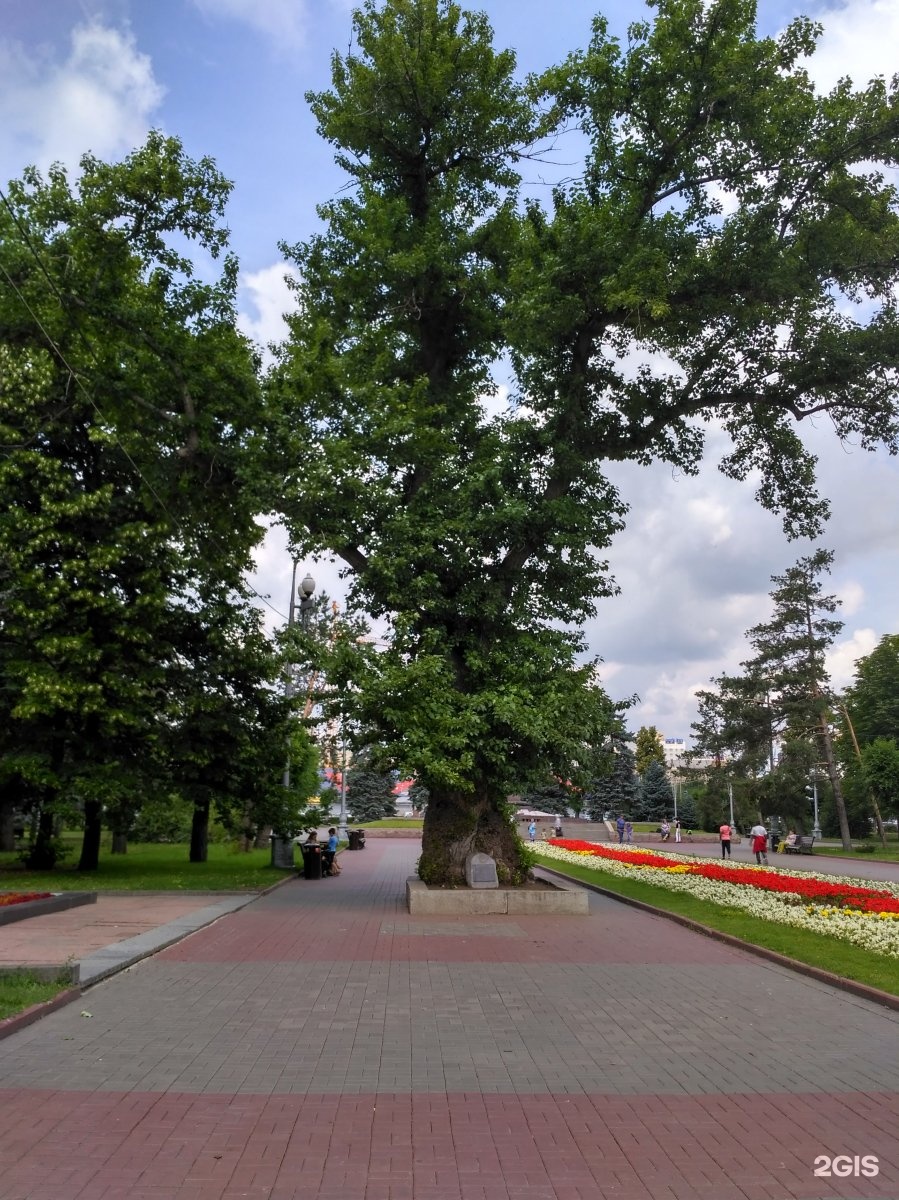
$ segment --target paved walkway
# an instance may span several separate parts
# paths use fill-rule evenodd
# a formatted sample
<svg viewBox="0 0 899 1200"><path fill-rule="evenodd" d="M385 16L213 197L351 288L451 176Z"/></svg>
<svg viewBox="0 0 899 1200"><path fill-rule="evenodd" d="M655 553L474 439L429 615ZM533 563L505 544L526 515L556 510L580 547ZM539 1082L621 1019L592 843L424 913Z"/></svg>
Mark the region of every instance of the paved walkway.
<svg viewBox="0 0 899 1200"><path fill-rule="evenodd" d="M404 882L418 854L416 842L373 839L362 854L346 855L340 879L290 882L86 991L83 999L0 1041L0 1200L289 1200L804 1200L899 1197L899 1015L603 897L592 896L589 917L410 918L404 903ZM839 1175L815 1177L816 1158L837 1155ZM865 1155L876 1157L877 1176L861 1175Z"/></svg>

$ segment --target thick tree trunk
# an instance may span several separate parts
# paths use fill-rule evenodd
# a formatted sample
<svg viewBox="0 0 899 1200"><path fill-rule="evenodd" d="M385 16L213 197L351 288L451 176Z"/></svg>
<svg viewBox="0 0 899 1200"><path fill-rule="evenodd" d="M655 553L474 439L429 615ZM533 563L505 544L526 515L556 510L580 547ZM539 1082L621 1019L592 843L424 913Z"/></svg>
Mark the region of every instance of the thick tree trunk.
<svg viewBox="0 0 899 1200"><path fill-rule="evenodd" d="M55 867L57 858L57 845L54 833L54 812L45 806L40 812L34 824L32 846L26 860L26 865L30 868L36 870L51 870Z"/></svg>
<svg viewBox="0 0 899 1200"><path fill-rule="evenodd" d="M431 787L423 828L422 854L419 863L419 876L427 885L450 887L465 886L465 862L468 855L475 852L486 853L495 859L500 883L507 886L523 884L527 876L527 865L522 856L523 846L513 826L503 811L503 802L468 793L445 791Z"/></svg>
<svg viewBox="0 0 899 1200"><path fill-rule="evenodd" d="M111 850L111 854L127 854L127 833L117 831L113 833L112 837Z"/></svg>
<svg viewBox="0 0 899 1200"><path fill-rule="evenodd" d="M80 859L78 866L78 871L93 871L98 869L102 830L102 808L99 801L85 801L84 826L84 832Z"/></svg>
<svg viewBox="0 0 899 1200"><path fill-rule="evenodd" d="M208 843L209 801L202 804L195 804L193 813L190 845L189 860L192 863L206 862L208 857Z"/></svg>
<svg viewBox="0 0 899 1200"><path fill-rule="evenodd" d="M0 804L0 851L9 852L15 850L15 832L14 805L12 800Z"/></svg>

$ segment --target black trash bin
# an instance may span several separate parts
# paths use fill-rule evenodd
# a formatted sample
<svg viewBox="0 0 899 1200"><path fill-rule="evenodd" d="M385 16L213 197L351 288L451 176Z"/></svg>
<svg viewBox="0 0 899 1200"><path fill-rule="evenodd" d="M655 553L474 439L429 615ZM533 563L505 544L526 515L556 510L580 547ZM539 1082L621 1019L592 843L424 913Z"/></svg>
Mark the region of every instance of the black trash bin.
<svg viewBox="0 0 899 1200"><path fill-rule="evenodd" d="M357 849L361 850L365 849L365 830L356 830L357 838Z"/></svg>
<svg viewBox="0 0 899 1200"><path fill-rule="evenodd" d="M772 832L770 835L770 847L772 852L776 851L780 840L780 836L776 833Z"/></svg>
<svg viewBox="0 0 899 1200"><path fill-rule="evenodd" d="M322 851L321 846L303 843L301 847L303 866L303 879L313 880L322 878Z"/></svg>
<svg viewBox="0 0 899 1200"><path fill-rule="evenodd" d="M347 831L348 843L348 850L355 851L361 848L359 844L359 832L354 830Z"/></svg>

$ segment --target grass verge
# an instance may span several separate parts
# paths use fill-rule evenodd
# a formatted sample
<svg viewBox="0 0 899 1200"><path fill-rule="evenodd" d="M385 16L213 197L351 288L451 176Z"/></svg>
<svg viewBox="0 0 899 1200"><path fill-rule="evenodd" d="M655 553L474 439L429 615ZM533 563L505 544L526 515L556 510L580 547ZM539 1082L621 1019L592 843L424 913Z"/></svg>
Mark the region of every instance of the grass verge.
<svg viewBox="0 0 899 1200"><path fill-rule="evenodd" d="M711 929L734 936L742 941L769 949L801 962L878 989L899 996L899 980L895 960L870 952L846 942L810 931L762 920L738 909L715 904L639 881L626 879L605 872L541 857L540 864L580 881L595 884L613 893L650 904L659 909L691 919Z"/></svg>
<svg viewBox="0 0 899 1200"><path fill-rule="evenodd" d="M33 871L25 869L13 853L0 854L0 890L63 892L68 891L259 891L284 878L285 871L272 868L270 850L238 851L230 845L213 844L209 846L207 863L189 863L189 847L185 844L139 844L130 846L126 855L114 855L107 849L101 850L99 870L80 873L73 864L65 862L52 871Z"/></svg>
<svg viewBox="0 0 899 1200"><path fill-rule="evenodd" d="M71 980L48 981L26 973L0 973L0 1020L16 1014L38 1004L52 999L61 992L66 990L72 986Z"/></svg>

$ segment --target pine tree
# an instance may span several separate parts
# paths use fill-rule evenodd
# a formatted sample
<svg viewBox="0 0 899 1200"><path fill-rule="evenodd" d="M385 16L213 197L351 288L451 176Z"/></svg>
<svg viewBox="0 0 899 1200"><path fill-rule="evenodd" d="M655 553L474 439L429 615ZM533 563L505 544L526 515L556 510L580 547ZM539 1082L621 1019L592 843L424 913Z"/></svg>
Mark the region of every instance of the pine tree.
<svg viewBox="0 0 899 1200"><path fill-rule="evenodd" d="M830 780L844 850L851 850L851 837L839 771L834 752L830 721L834 700L825 663L825 654L844 625L832 617L839 603L836 597L823 595L820 575L829 571L833 561L832 552L821 549L810 556L804 557L782 575L772 575L774 610L771 620L751 628L746 635L756 651L755 657L743 663L750 676L767 680L775 707L795 736L803 736L815 740Z"/></svg>
<svg viewBox="0 0 899 1200"><path fill-rule="evenodd" d="M652 760L643 775L640 793L640 814L642 819L651 821L660 820L673 813L673 793L665 766L657 760Z"/></svg>
<svg viewBox="0 0 899 1200"><path fill-rule="evenodd" d="M588 797L588 812L593 820L601 820L605 812L610 811L616 814L635 815L635 807L639 794L639 782L635 768L635 754L626 742L617 741L610 775L595 780Z"/></svg>

